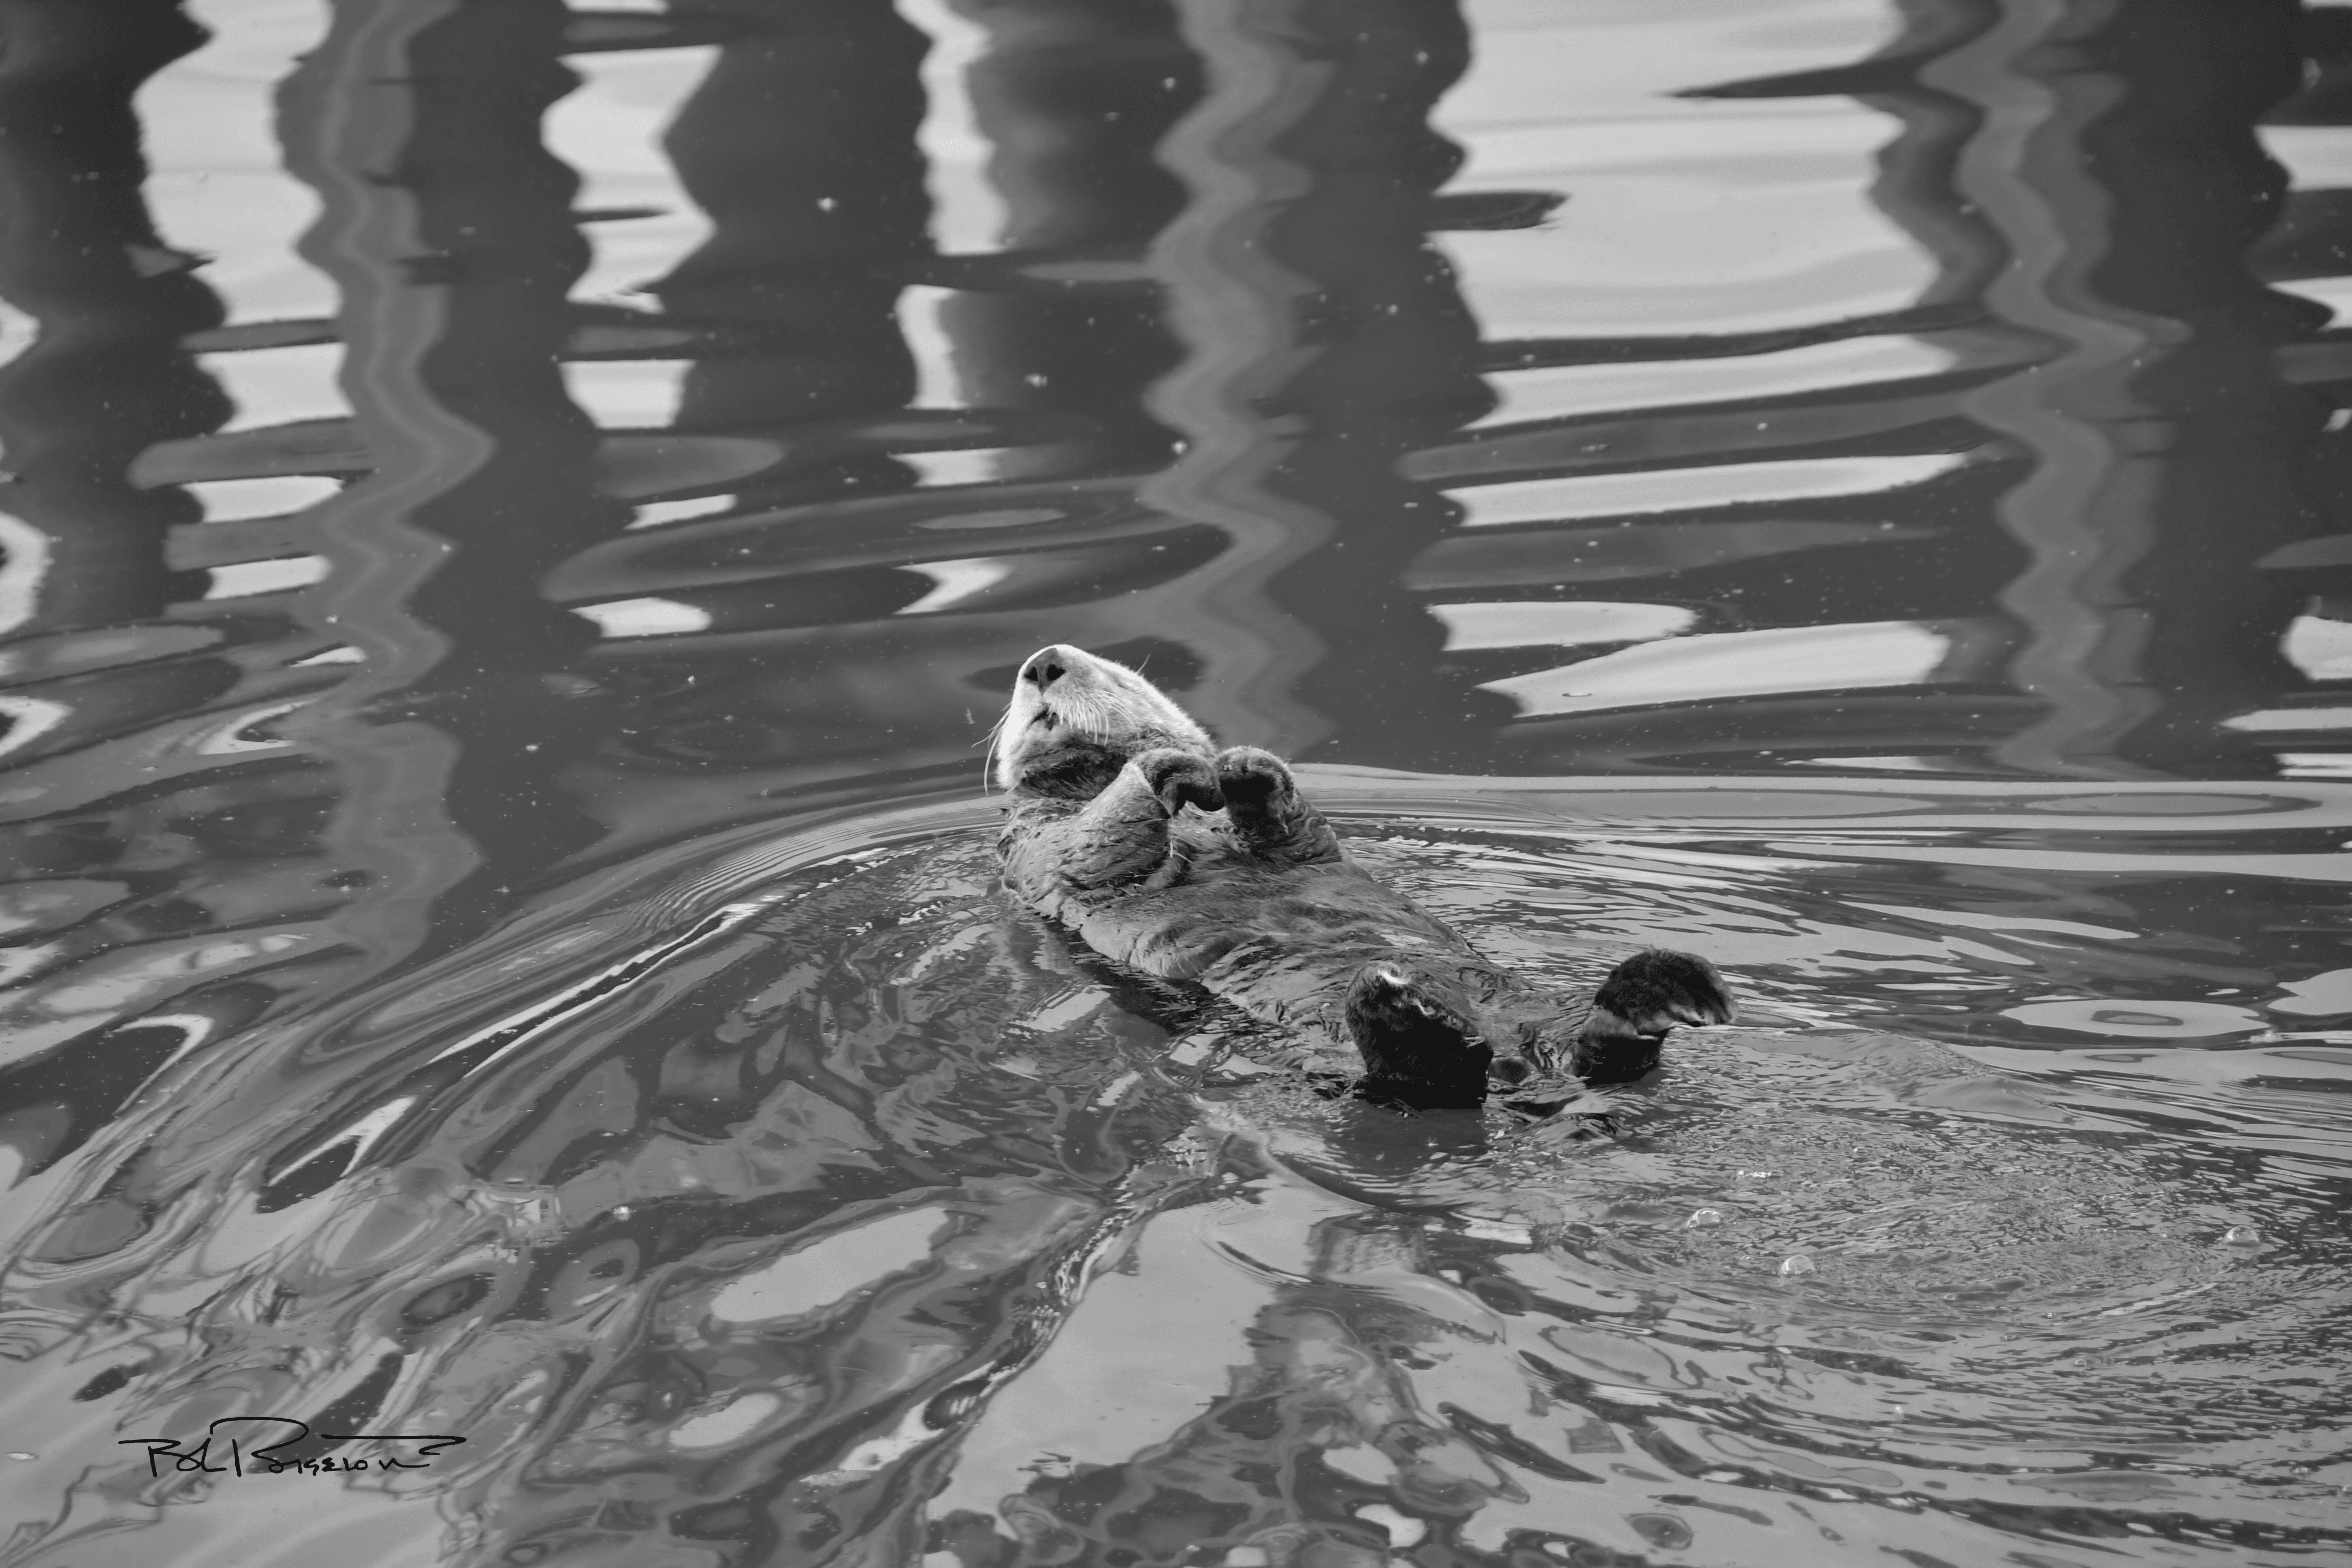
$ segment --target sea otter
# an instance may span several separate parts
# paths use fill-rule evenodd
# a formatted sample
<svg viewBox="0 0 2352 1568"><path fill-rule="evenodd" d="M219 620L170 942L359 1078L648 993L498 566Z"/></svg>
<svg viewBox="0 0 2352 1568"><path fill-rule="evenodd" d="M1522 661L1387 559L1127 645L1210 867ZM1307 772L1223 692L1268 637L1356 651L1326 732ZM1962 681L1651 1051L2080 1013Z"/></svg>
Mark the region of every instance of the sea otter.
<svg viewBox="0 0 2352 1568"><path fill-rule="evenodd" d="M1358 1091L1369 1099L1422 1109L1476 1107L1490 1089L1564 1069L1589 1083L1625 1081L1650 1071L1670 1026L1730 1022L1734 1007L1719 974L1703 957L1655 949L1622 961L1589 1000L1547 995L1482 957L1456 932L1351 861L1328 821L1301 795L1285 762L1252 746L1218 748L1200 725L1137 671L1064 644L1025 659L992 742L994 781L1011 796L999 847L1006 886L1029 907L1071 928L1096 952L1151 975L1195 982L1265 1022L1324 1031L1334 1044L1352 1042L1364 1068Z"/></svg>

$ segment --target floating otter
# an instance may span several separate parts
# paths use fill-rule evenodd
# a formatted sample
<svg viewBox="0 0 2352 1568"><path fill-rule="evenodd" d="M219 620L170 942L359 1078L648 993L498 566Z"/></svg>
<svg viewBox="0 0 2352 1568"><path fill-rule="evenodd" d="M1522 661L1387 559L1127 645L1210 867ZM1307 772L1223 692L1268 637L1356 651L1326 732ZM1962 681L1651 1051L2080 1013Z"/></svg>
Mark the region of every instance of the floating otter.
<svg viewBox="0 0 2352 1568"><path fill-rule="evenodd" d="M1625 1081L1650 1071L1670 1026L1730 1022L1734 1007L1718 973L1700 956L1652 949L1622 962L1588 1001L1545 994L1485 959L1454 931L1349 859L1328 821L1301 796L1285 762L1255 747L1218 748L1198 723L1135 670L1060 644L1026 659L992 742L994 779L1012 797L998 846L1007 886L1031 908L1073 929L1096 952L1151 975L1195 982L1260 1019L1353 1043L1365 1068L1358 1091L1371 1099L1420 1108L1475 1107L1489 1089L1562 1068L1591 1083Z"/></svg>

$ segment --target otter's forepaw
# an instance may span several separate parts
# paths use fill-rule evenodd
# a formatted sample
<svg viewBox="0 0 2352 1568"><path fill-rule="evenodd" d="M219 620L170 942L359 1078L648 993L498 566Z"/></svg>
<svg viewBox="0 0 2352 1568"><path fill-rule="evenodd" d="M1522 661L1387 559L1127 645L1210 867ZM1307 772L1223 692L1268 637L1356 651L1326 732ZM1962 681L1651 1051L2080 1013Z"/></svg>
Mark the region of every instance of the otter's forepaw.
<svg viewBox="0 0 2352 1568"><path fill-rule="evenodd" d="M1594 1014L1609 1013L1637 1035L1658 1036L1677 1024L1701 1026L1732 1022L1737 1009L1722 976L1706 959L1694 954L1654 949L1643 951L1621 963L1602 984L1594 999Z"/></svg>
<svg viewBox="0 0 2352 1568"><path fill-rule="evenodd" d="M1218 785L1229 803L1238 807L1263 806L1270 801L1296 789L1287 763L1272 753L1255 747L1237 746L1220 752L1214 762Z"/></svg>
<svg viewBox="0 0 2352 1568"><path fill-rule="evenodd" d="M1171 747L1142 752L1130 760L1151 792L1171 818L1188 803L1207 813L1222 809L1225 804L1214 765L1208 758Z"/></svg>
<svg viewBox="0 0 2352 1568"><path fill-rule="evenodd" d="M1228 748L1214 759L1220 788L1227 802L1231 825L1241 843L1257 856L1272 863L1303 865L1342 859L1339 840L1328 823L1301 795L1287 763L1266 751L1246 746Z"/></svg>

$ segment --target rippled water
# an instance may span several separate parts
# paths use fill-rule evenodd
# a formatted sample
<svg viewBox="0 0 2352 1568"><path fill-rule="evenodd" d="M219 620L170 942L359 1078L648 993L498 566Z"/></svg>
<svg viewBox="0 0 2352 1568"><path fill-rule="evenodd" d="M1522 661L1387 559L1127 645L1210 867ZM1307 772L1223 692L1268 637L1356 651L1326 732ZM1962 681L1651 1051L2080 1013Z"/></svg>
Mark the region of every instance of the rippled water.
<svg viewBox="0 0 2352 1568"><path fill-rule="evenodd" d="M1364 1568L1377 1564L2352 1563L2352 981L2343 891L2352 876L2352 362L2331 312L2352 299L2352 8L2259 0L714 0L571 9L540 0L13 0L0 16L0 1564L516 1563ZM1740 1026L1678 1036L1661 1076L1553 1118L1385 1111L1323 1092L1256 1024L1090 958L996 890L978 745L1021 658L1057 640L1137 660L1226 737L1292 754L1362 859L1523 971L1572 988L1654 942L1707 953L1743 996Z"/></svg>

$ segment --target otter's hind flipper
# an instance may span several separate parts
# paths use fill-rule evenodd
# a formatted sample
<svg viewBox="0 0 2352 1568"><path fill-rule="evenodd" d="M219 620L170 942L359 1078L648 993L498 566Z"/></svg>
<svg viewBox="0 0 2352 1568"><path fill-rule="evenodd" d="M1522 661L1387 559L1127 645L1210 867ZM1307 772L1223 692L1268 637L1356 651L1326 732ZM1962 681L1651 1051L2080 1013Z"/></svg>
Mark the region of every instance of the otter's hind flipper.
<svg viewBox="0 0 2352 1568"><path fill-rule="evenodd" d="M1448 996L1427 979L1386 962L1365 965L1355 976L1344 999L1344 1018L1366 1069L1356 1093L1377 1102L1419 1109L1475 1109L1485 1101L1494 1052L1474 1031L1456 998Z"/></svg>
<svg viewBox="0 0 2352 1568"><path fill-rule="evenodd" d="M1719 972L1703 956L1652 948L1622 962L1601 984L1574 1048L1570 1068L1591 1084L1622 1081L1643 1076L1655 1066L1665 1032L1676 1024L1698 1026L1729 1023L1737 1014L1735 1005Z"/></svg>
<svg viewBox="0 0 2352 1568"><path fill-rule="evenodd" d="M1300 794L1286 764L1269 752L1240 745L1223 750L1215 759L1216 780L1236 837L1257 858L1286 866L1330 863L1342 858L1339 839L1328 822Z"/></svg>

